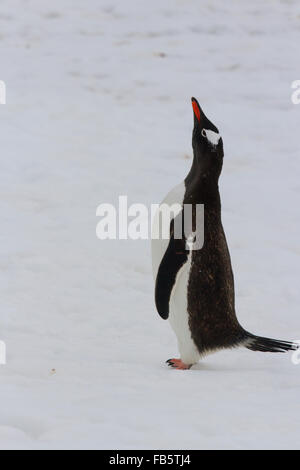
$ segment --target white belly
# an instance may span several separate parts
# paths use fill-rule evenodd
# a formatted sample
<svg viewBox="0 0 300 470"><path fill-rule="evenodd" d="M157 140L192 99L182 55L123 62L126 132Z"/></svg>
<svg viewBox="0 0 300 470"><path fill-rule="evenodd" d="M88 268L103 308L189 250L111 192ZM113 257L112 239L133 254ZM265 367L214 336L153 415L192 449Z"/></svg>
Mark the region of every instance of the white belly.
<svg viewBox="0 0 300 470"><path fill-rule="evenodd" d="M182 361L186 364L193 364L198 362L200 357L198 350L191 336L189 325L187 298L189 276L191 265L192 252L190 252L188 260L178 273L174 287L172 291L170 300L169 321L177 337L179 350Z"/></svg>

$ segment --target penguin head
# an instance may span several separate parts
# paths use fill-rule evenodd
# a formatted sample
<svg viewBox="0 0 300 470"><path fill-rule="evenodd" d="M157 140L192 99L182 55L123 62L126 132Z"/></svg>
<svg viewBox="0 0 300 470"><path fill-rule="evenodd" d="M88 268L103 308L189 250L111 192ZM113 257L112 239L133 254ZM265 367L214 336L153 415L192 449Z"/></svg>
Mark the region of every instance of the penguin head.
<svg viewBox="0 0 300 470"><path fill-rule="evenodd" d="M195 159L202 176L207 178L218 179L222 170L224 152L223 151L223 142L218 129L205 115L198 102L195 98L191 98L194 115L194 125L192 143Z"/></svg>

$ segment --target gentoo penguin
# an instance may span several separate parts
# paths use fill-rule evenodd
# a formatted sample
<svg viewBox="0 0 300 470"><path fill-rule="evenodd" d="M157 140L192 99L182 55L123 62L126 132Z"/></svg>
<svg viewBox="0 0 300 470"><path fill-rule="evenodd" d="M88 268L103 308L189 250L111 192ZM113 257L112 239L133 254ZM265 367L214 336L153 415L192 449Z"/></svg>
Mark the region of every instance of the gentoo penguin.
<svg viewBox="0 0 300 470"><path fill-rule="evenodd" d="M168 365L177 369L188 369L206 354L222 349L242 346L254 351L273 352L284 352L298 349L298 344L255 336L242 328L236 317L235 306L234 280L229 252L221 220L221 204L218 183L223 163L223 141L216 126L207 118L196 99L192 97L192 104L194 116L194 125L192 143L194 156L191 169L183 183L175 187L167 196L162 204L172 205L176 203L179 208L170 220L168 239L156 239L152 235L152 249L153 271L155 282L155 302L158 313L164 319L168 319L177 337L180 355L180 359L168 359ZM174 221L180 214L185 204L191 204L193 208L197 204L204 204L204 242L201 249L190 249L185 236L179 238L174 236ZM159 223L159 209L155 215L153 227Z"/></svg>

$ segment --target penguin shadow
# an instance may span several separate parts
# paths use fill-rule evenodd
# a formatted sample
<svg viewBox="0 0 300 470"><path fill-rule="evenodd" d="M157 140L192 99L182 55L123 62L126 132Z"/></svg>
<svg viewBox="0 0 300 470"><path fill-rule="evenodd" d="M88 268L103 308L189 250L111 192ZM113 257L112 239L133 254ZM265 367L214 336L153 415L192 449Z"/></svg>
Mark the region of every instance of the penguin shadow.
<svg viewBox="0 0 300 470"><path fill-rule="evenodd" d="M226 372L230 373L234 372L238 373L243 372L256 372L265 370L265 366L261 364L254 364L250 366L246 363L247 362L243 363L241 361L237 361L233 363L222 363L200 362L193 365L190 369L190 371L209 372Z"/></svg>
<svg viewBox="0 0 300 470"><path fill-rule="evenodd" d="M236 372L239 370L238 367L228 366L224 365L212 364L203 363L199 363L194 365L190 368L190 371L218 372L222 371L223 372Z"/></svg>

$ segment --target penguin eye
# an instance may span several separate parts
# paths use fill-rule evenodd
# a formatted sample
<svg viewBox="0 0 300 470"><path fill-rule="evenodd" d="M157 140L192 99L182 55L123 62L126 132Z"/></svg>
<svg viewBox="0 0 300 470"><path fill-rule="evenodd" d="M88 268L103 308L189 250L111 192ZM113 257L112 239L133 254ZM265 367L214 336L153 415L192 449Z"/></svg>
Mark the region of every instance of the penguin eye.
<svg viewBox="0 0 300 470"><path fill-rule="evenodd" d="M201 134L202 136L206 138L207 136L205 129L202 129Z"/></svg>

